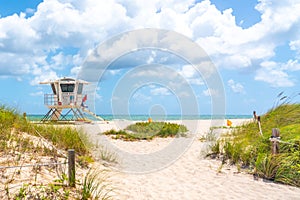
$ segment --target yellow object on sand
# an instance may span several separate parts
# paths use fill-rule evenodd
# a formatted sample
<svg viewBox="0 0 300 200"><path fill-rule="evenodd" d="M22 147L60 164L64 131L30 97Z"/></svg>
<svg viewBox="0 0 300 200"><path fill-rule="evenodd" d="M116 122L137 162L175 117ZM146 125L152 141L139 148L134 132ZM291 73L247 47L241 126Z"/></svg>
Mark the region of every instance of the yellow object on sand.
<svg viewBox="0 0 300 200"><path fill-rule="evenodd" d="M232 121L228 120L227 121L227 126L232 126Z"/></svg>

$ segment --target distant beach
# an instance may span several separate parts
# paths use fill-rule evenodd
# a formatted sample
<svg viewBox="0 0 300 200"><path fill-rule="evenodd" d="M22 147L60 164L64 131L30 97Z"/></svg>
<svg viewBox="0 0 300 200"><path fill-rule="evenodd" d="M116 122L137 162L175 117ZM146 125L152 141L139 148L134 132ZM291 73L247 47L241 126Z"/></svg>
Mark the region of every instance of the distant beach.
<svg viewBox="0 0 300 200"><path fill-rule="evenodd" d="M108 121L116 120L120 120L141 121L146 121L150 117L154 120L195 120L224 119L248 119L252 118L252 115L227 115L223 116L215 115L169 115L165 116L161 115L156 115L152 116L146 115L123 115L101 114L96 115L99 116L104 119ZM44 115L40 114L27 114L28 119L32 121L38 121L42 119ZM89 117L93 120L91 116L86 116Z"/></svg>

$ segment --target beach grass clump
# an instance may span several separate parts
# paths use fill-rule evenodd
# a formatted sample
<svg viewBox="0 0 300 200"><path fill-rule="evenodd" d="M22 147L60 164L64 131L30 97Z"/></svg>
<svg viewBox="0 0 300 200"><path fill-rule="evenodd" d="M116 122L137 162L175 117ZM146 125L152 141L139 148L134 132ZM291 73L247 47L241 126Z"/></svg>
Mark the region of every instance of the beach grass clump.
<svg viewBox="0 0 300 200"><path fill-rule="evenodd" d="M261 126L263 135L261 135L256 121L252 121L234 129L231 133L231 137L221 138L217 141L213 147L212 152L231 164L235 164L242 166L260 177L278 182L284 183L300 187L300 108L300 104L281 104L276 107L271 109L265 114L261 116ZM270 137L271 137L273 128L278 128L280 132L279 154L272 155Z"/></svg>
<svg viewBox="0 0 300 200"><path fill-rule="evenodd" d="M279 167L280 165L281 160L280 156L264 153L260 153L257 157L255 165L256 166L255 173L259 176L266 179L271 180L275 180L276 175Z"/></svg>
<svg viewBox="0 0 300 200"><path fill-rule="evenodd" d="M32 141L28 138L23 136L22 132L23 128L27 125L26 119L17 114L17 110L4 106L0 106L0 153L1 157L5 155L7 157L18 157L15 161L19 161L25 153L31 153L37 151L42 152L40 153L45 153L44 149L40 148L41 147L31 148L34 146ZM7 159L5 164L9 164L12 159ZM50 151L45 150L48 152Z"/></svg>
<svg viewBox="0 0 300 200"><path fill-rule="evenodd" d="M113 135L115 140L116 139L121 139L126 141L147 140L151 140L156 137L163 137L161 138L180 136L185 136L185 135L188 130L186 126L173 123L161 122L137 122L137 123L130 125L123 130L115 131L117 130L110 130L103 133L106 135Z"/></svg>
<svg viewBox="0 0 300 200"><path fill-rule="evenodd" d="M77 154L82 156L83 155L87 155L88 153L88 146L91 145L87 137L82 130L76 130L75 128L68 126L61 126L46 124L48 125L42 125L38 124L40 125L33 125L33 130L32 134L39 135L52 142L53 145L60 149L66 150L70 149L74 149L76 153Z"/></svg>
<svg viewBox="0 0 300 200"><path fill-rule="evenodd" d="M15 110L4 106L1 106L0 109L0 130L2 131L6 129L12 128L13 125L17 117L16 112Z"/></svg>
<svg viewBox="0 0 300 200"><path fill-rule="evenodd" d="M17 149L21 152L28 151L31 149L33 150L38 147L33 148L33 145L29 138L24 137L24 133L39 137L43 137L50 142L57 148L64 149L64 150L71 149L75 149L76 153L80 155L88 155L87 145L91 145L89 144L87 136L81 130L77 130L69 126L48 125L33 124L28 121L25 117L21 115L14 109L4 106L0 106L0 143L1 149L6 150L4 149L10 150L11 148L22 147L23 150Z"/></svg>
<svg viewBox="0 0 300 200"><path fill-rule="evenodd" d="M118 162L117 155L116 153L110 151L109 149L105 148L101 148L100 151L99 150L101 160L111 163L116 163Z"/></svg>
<svg viewBox="0 0 300 200"><path fill-rule="evenodd" d="M94 169L90 169L87 173L83 180L82 185L80 191L82 200L95 199L100 199L105 200L112 199L112 195L111 194L113 190L113 189L109 181L109 179L107 175L107 171L105 170Z"/></svg>

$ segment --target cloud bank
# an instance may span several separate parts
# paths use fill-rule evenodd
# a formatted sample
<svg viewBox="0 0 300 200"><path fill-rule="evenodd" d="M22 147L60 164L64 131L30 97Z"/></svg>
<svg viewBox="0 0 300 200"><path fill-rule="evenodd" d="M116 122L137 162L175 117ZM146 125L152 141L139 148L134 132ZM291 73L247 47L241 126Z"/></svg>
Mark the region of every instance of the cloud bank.
<svg viewBox="0 0 300 200"><path fill-rule="evenodd" d="M29 76L33 85L44 79L55 78L64 74L68 71L69 75L77 73L81 64L92 49L101 42L119 33L140 28L160 28L175 31L184 35L195 41L206 51L218 68L228 70L237 70L248 69L254 72L253 80L264 82L274 87L293 87L298 79L292 75L296 71L300 71L299 63L300 53L300 2L296 0L279 1L275 0L260 0L255 8L261 15L261 20L247 28L242 28L236 21L232 9L220 11L208 0L201 1L197 3L193 0L185 0L181 1L169 0L161 2L157 0L149 1L121 1L117 0L107 1L101 0L97 1L89 0L82 1L60 0L46 0L37 7L35 11L31 10L30 15L26 12L0 18L0 77L19 77ZM280 61L276 60L277 49L286 45L288 53L293 55L288 60ZM185 65L183 75L190 79L192 83L201 85L201 81L193 80L192 70ZM156 62L157 55L154 54L147 60L148 64Z"/></svg>

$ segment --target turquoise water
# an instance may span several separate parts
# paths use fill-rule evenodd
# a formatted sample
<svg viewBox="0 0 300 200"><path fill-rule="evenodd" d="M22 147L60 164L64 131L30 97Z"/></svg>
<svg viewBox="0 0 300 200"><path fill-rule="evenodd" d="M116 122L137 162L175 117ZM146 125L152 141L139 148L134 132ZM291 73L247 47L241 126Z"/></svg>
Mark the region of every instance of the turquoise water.
<svg viewBox="0 0 300 200"><path fill-rule="evenodd" d="M183 115L185 116L179 115L171 115L163 116L157 115L155 116L151 116L152 120L190 120L209 119L248 119L252 118L252 115L228 115L224 116L210 115ZM122 120L141 121L147 121L150 116L148 115L129 115L131 116L125 115L97 115L104 119L108 121L121 119ZM45 115L27 115L28 119L32 121L40 121L43 117ZM92 120L97 120L90 116L85 116L88 118Z"/></svg>

